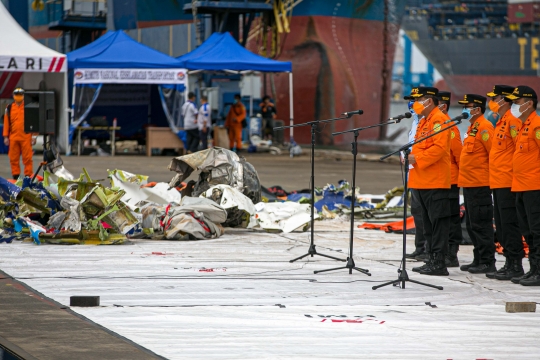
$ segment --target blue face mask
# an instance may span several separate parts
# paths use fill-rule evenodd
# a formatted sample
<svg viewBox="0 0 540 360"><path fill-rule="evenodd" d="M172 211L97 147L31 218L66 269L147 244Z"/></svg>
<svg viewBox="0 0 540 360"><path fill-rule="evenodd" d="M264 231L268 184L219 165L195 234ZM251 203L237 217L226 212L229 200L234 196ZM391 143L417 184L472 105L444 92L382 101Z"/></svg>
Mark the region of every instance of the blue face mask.
<svg viewBox="0 0 540 360"><path fill-rule="evenodd" d="M410 100L408 103L408 109L410 113L411 111L411 114L415 114L414 110L413 109L414 100Z"/></svg>
<svg viewBox="0 0 540 360"><path fill-rule="evenodd" d="M462 113L467 113L469 115L468 118L469 120L472 116L471 111L473 109L469 108L463 108Z"/></svg>

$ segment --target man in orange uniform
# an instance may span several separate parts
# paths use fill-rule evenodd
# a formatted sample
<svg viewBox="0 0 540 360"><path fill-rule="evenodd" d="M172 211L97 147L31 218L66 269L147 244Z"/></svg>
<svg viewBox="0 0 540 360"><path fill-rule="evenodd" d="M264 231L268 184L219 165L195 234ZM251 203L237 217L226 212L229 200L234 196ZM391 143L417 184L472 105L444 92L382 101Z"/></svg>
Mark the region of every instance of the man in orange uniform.
<svg viewBox="0 0 540 360"><path fill-rule="evenodd" d="M493 224L493 207L489 179L489 154L491 149L494 129L492 124L483 116L487 99L481 95L471 94L466 94L463 100L458 101L463 107L463 113L468 113L470 124L465 137L460 163L458 185L462 187L465 201L467 230L474 246L474 261L470 264L462 265L460 269L472 273L486 273L496 271L495 264L495 250Z"/></svg>
<svg viewBox="0 0 540 360"><path fill-rule="evenodd" d="M406 99L414 99L413 109L418 116L423 116L418 125L415 137L415 141L434 132L441 132L428 139L413 146L409 159L413 167L410 171L409 187L417 190L419 203L422 209L423 229L426 242L425 247L429 257L428 263L420 267L413 268L414 271L427 275L449 275L445 262L445 256L448 251L448 244L450 221L450 204L449 195L451 178L450 169L450 131L442 131L446 117L438 108L438 89L431 87L412 88L411 94Z"/></svg>
<svg viewBox="0 0 540 360"><path fill-rule="evenodd" d="M20 163L19 162L21 155L24 166L24 176L33 176L33 162L32 158L33 154L32 145L36 144L36 138L24 131L24 90L20 88L16 88L13 93L14 102L7 106L4 117L4 126L3 130L4 144L9 147L9 157L13 179L18 179L21 173Z"/></svg>
<svg viewBox="0 0 540 360"><path fill-rule="evenodd" d="M519 86L510 94L505 99L512 101L511 114L522 122L516 141L516 150L513 157L513 172L512 191L516 193L516 206L521 232L526 239L529 247L529 253L530 271L523 275L511 279L512 282L527 286L540 286L540 162L540 117L536 112L538 101L536 92L528 86Z"/></svg>
<svg viewBox="0 0 540 360"><path fill-rule="evenodd" d="M504 249L503 253L506 259L504 266L497 271L485 274L489 278L494 278L500 280L510 280L514 277L518 277L523 275L522 259L524 255L522 236L520 231L516 207L516 194L511 191L513 176L513 159L518 130L521 126L521 121L513 116L510 111L511 103L503 98L512 94L514 87L503 85L495 85L492 92L486 94L490 98L489 107L498 119L494 132L494 138L489 157L490 187L493 193L494 209L494 215L497 239Z"/></svg>
<svg viewBox="0 0 540 360"><path fill-rule="evenodd" d="M244 106L241 102L241 97L238 93L234 97L234 103L231 107L228 114L226 119L225 126L228 130L230 143L230 148L232 151L235 147L235 141L236 143L236 150L238 151L242 149L242 128L243 130L242 122L246 117L246 110Z"/></svg>
<svg viewBox="0 0 540 360"><path fill-rule="evenodd" d="M446 257L446 267L459 267L459 261L457 255L462 239L462 234L459 195L460 191L458 186L459 164L462 148L461 134L458 127L456 126L449 130L451 139L450 146L451 172L450 206L451 216L451 221L449 237L449 250ZM448 114L451 98L451 92L439 91L438 97L439 99L439 108L446 116L449 121L450 117Z"/></svg>

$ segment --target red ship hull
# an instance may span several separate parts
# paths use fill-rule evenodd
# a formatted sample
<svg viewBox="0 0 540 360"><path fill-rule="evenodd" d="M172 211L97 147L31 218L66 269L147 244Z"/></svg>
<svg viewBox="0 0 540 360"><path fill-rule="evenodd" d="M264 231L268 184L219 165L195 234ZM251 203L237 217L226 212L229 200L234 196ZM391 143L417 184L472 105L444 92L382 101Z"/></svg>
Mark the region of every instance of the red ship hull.
<svg viewBox="0 0 540 360"><path fill-rule="evenodd" d="M388 117L389 93L383 95L383 67L384 47L383 42L384 22L378 21L327 16L295 16L292 21L291 32L287 35L282 53L278 60L292 61L294 81L294 120L296 124L318 119L334 118L345 111L364 110L364 115L331 123L320 127L320 131L317 135L317 143L324 145L341 145L349 142L352 136L348 135L332 137L330 133L377 123ZM276 74L274 77L279 118L289 122L289 83L287 74ZM390 89L392 62L398 34L398 25L388 23L387 67L389 71L386 87ZM306 127L294 128L294 141L303 144L310 143L310 129ZM360 139L378 139L381 134L381 129L370 129L360 133ZM271 85L267 82L266 93L272 94ZM289 139L289 131L284 135Z"/></svg>

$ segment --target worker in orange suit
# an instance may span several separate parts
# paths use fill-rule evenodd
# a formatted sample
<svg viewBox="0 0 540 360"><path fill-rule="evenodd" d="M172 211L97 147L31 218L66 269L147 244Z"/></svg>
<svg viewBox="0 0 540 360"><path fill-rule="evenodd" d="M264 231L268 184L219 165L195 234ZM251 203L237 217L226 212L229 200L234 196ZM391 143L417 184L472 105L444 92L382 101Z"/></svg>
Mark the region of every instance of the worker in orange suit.
<svg viewBox="0 0 540 360"><path fill-rule="evenodd" d="M459 164L461 153L463 146L459 129L456 125L450 129L450 139L451 181L450 195L451 219L449 238L449 250L446 256L446 267L459 267L459 261L457 255L462 239L462 234L460 210L460 202L459 200L460 190L458 186ZM449 121L448 110L450 106L451 97L451 93L446 91L439 91L438 97L439 99L439 108L446 116Z"/></svg>
<svg viewBox="0 0 540 360"><path fill-rule="evenodd" d="M516 206L521 232L525 238L529 247L529 253L530 271L521 276L512 278L511 281L526 286L540 286L540 167L539 163L540 155L540 117L536 112L538 101L537 93L529 86L518 86L511 94L504 98L512 101L511 114L520 120L522 124L518 132L516 142L516 150L513 157L513 172L512 191L516 193Z"/></svg>
<svg viewBox="0 0 540 360"><path fill-rule="evenodd" d="M494 215L497 239L503 248L503 254L505 258L505 265L495 272L487 273L486 277L501 280L509 280L524 275L522 263L524 252L522 237L519 225L516 207L516 193L511 191L513 176L513 159L518 132L521 127L521 121L511 114L511 102L504 97L512 94L514 87L505 85L495 85L492 91L486 95L490 98L489 107L498 120L495 126L494 137L489 157L490 187L493 193L494 209Z"/></svg>
<svg viewBox="0 0 540 360"><path fill-rule="evenodd" d="M20 163L19 162L21 155L24 166L24 176L33 176L33 162L32 158L33 154L32 145L36 144L36 137L24 131L24 90L21 88L16 88L13 93L14 102L7 106L4 117L4 126L3 130L4 144L9 147L9 157L13 179L18 179L21 173Z"/></svg>
<svg viewBox="0 0 540 360"><path fill-rule="evenodd" d="M486 108L486 97L475 94L467 94L458 103L463 105L463 113L467 113L470 124L466 134L461 155L458 184L463 190L466 212L466 219L467 231L474 245L474 259L472 263L460 266L461 270L476 274L495 272L495 251L493 221L493 207L489 176L489 154L492 146L494 126L483 115Z"/></svg>
<svg viewBox="0 0 540 360"><path fill-rule="evenodd" d="M413 146L409 157L411 166L409 184L410 188L417 190L418 198L422 211L423 229L426 242L425 247L429 257L428 263L420 267L413 268L414 271L427 275L449 275L445 262L445 258L448 251L448 245L450 222L450 203L449 194L451 185L450 136L450 131L442 131L447 117L438 107L438 89L431 87L418 87L412 89L411 94L405 97L406 100L414 100L413 109L418 116L424 116L418 123L415 140L436 133L438 134Z"/></svg>
<svg viewBox="0 0 540 360"><path fill-rule="evenodd" d="M246 117L246 109L242 103L240 94L236 94L234 97L234 103L231 107L228 114L226 119L225 126L228 130L230 145L230 150L236 149L236 151L242 150L242 131L243 127L242 122Z"/></svg>

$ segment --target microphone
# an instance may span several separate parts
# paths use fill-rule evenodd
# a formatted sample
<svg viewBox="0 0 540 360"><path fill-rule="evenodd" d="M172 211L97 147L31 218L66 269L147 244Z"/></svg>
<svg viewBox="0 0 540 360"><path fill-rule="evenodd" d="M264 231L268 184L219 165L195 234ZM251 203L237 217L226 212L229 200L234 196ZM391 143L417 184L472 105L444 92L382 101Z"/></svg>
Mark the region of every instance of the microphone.
<svg viewBox="0 0 540 360"><path fill-rule="evenodd" d="M443 123L443 124L447 124L455 121L459 121L470 118L468 113L463 113L454 118L450 119Z"/></svg>
<svg viewBox="0 0 540 360"><path fill-rule="evenodd" d="M340 115L344 115L349 118L353 115L362 115L364 111L362 110L356 110L358 111L345 112Z"/></svg>
<svg viewBox="0 0 540 360"><path fill-rule="evenodd" d="M405 112L407 113L399 115L398 116L387 119L390 121L396 121L394 122L399 123L402 119L407 118L411 118L412 116L413 115L409 112Z"/></svg>

